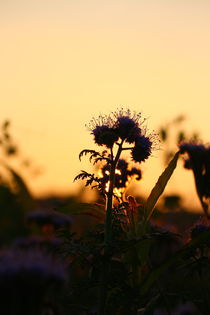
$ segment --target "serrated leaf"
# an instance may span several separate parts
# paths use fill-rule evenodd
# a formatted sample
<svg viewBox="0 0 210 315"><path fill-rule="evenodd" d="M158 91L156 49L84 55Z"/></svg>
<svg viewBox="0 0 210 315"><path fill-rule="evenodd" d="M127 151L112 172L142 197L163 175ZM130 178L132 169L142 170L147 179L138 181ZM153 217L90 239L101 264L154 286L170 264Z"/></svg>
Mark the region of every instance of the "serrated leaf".
<svg viewBox="0 0 210 315"><path fill-rule="evenodd" d="M93 155L98 156L96 155L100 155L97 151L93 150L85 149L81 151L79 155L79 160L81 161L82 156L84 155L91 154L91 157Z"/></svg>
<svg viewBox="0 0 210 315"><path fill-rule="evenodd" d="M145 221L147 221L151 216L153 212L153 210L159 198L163 192L170 178L173 173L174 169L176 168L177 162L179 155L179 150L174 156L172 160L171 160L166 168L159 178L157 182L151 192L148 198L145 206L144 217Z"/></svg>
<svg viewBox="0 0 210 315"><path fill-rule="evenodd" d="M82 180L93 176L93 174L91 174L83 170L81 170L81 173L76 176L73 181L75 181L81 179L82 179Z"/></svg>

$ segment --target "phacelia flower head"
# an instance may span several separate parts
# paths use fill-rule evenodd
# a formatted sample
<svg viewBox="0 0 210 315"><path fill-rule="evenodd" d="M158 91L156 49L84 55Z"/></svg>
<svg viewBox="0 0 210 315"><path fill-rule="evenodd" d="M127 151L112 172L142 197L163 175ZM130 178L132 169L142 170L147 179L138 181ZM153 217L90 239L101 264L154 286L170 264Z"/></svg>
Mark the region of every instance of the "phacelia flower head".
<svg viewBox="0 0 210 315"><path fill-rule="evenodd" d="M180 153L183 154L187 153L188 154L188 158L186 164L186 168L201 167L202 167L202 164L205 158L205 152L206 150L204 145L200 144L193 143L187 142L182 142L179 147L180 149Z"/></svg>
<svg viewBox="0 0 210 315"><path fill-rule="evenodd" d="M140 122L141 117L141 113L132 112L129 110L124 110L123 108L115 112L113 112L113 115L116 120L115 127L116 132L120 138L126 142L130 143L134 143L137 137L141 135L141 127L140 125L145 121Z"/></svg>
<svg viewBox="0 0 210 315"><path fill-rule="evenodd" d="M146 160L151 154L152 150L152 146L153 144L149 137L143 135L141 136L140 136L136 139L134 148L132 149L131 154L132 158L135 162L139 162L139 163Z"/></svg>
<svg viewBox="0 0 210 315"><path fill-rule="evenodd" d="M184 155L184 159L185 163L184 162L184 167L193 171L198 191L201 196L208 198L210 197L210 147L208 147L202 144L190 143L191 142L187 143L181 143L179 147L180 149L180 153ZM188 155L186 159L185 155Z"/></svg>
<svg viewBox="0 0 210 315"><path fill-rule="evenodd" d="M51 304L55 300L59 290L64 286L67 279L67 270L65 265L61 261L46 253L39 250L25 250L11 249L6 251L0 251L0 293L1 313L5 315L16 314L31 314L35 315L42 314L43 307L46 300L51 296Z"/></svg>
<svg viewBox="0 0 210 315"><path fill-rule="evenodd" d="M116 133L114 128L113 127L114 124L112 119L111 116L104 116L100 115L98 118L98 119L93 118L90 122L89 126L87 127L91 130L91 134L93 134L95 143L99 145L100 146L104 145L108 147L108 148L113 146L114 143L118 140L118 136Z"/></svg>
<svg viewBox="0 0 210 315"><path fill-rule="evenodd" d="M94 130L93 128L92 134L94 135L94 139L96 143L96 144L101 145L105 145L108 147L112 147L115 141L116 142L118 139L118 137L113 128L110 128L106 126L102 125L103 126L97 126Z"/></svg>
<svg viewBox="0 0 210 315"><path fill-rule="evenodd" d="M132 112L128 109L121 108L113 112L109 115L103 115L105 116L100 115L97 119L92 119L88 127L92 134L93 134L95 143L99 145L104 145L108 147L112 147L118 140L119 138L123 141L131 144L134 143L139 136L142 135L142 130L145 119L141 121L141 113Z"/></svg>

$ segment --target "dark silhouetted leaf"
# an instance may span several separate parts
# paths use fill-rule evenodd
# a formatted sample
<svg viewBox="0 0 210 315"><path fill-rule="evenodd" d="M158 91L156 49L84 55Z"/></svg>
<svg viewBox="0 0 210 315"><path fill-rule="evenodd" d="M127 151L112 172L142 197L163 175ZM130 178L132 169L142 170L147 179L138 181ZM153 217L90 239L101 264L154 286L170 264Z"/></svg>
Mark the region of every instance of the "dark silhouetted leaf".
<svg viewBox="0 0 210 315"><path fill-rule="evenodd" d="M153 210L159 198L163 192L168 182L168 181L173 173L174 169L176 168L177 162L179 155L179 150L175 155L159 178L156 184L152 190L147 200L145 207L145 220L148 220L151 216L153 212Z"/></svg>
<svg viewBox="0 0 210 315"><path fill-rule="evenodd" d="M12 176L14 186L15 184L15 189L22 206L25 209L23 210L29 211L33 210L34 206L34 200L26 184L23 179L14 169L9 166L5 164L4 165L6 168L10 173Z"/></svg>
<svg viewBox="0 0 210 315"><path fill-rule="evenodd" d="M76 176L73 181L79 180L82 179L82 180L90 177L94 175L92 174L91 174L83 170L81 170L81 173Z"/></svg>
<svg viewBox="0 0 210 315"><path fill-rule="evenodd" d="M81 151L79 155L79 159L81 162L81 159L84 155L91 154L92 157L94 154L95 158L96 156L100 155L100 153L94 150L91 150L85 149Z"/></svg>

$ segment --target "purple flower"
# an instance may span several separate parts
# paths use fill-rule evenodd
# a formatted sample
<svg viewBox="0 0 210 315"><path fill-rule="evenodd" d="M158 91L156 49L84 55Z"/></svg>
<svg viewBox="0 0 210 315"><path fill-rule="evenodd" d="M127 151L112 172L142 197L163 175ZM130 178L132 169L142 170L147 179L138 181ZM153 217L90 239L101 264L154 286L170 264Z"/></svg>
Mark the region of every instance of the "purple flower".
<svg viewBox="0 0 210 315"><path fill-rule="evenodd" d="M114 129L104 125L100 126L96 126L92 131L93 136L94 134L94 140L96 144L101 145L105 145L108 147L112 147L114 143L118 140L118 138L117 134L116 134Z"/></svg>
<svg viewBox="0 0 210 315"><path fill-rule="evenodd" d="M184 167L188 169L192 169L195 178L196 186L198 192L202 199L204 197L210 198L210 147L205 147L205 146L201 144L191 143L183 143L179 146L180 150L180 154L187 154L187 158L184 158Z"/></svg>
<svg viewBox="0 0 210 315"><path fill-rule="evenodd" d="M65 267L62 263L51 256L39 250L28 251L20 250L14 250L0 251L0 293L1 313L6 315L13 314L19 315L24 314L38 315L42 313L43 305L50 292L52 297L51 303L55 303L56 296L66 281L67 276Z"/></svg>
<svg viewBox="0 0 210 315"><path fill-rule="evenodd" d="M95 143L99 145L104 145L108 147L112 147L118 140L119 138L126 142L131 144L135 142L136 138L140 136L142 132L142 126L145 120L141 120L141 113L132 112L129 110L125 110L122 108L118 110L113 112L109 116L105 115L104 116L100 115L97 119L92 119L88 127L92 134L93 134Z"/></svg>
<svg viewBox="0 0 210 315"><path fill-rule="evenodd" d="M180 151L181 154L187 153L190 159L193 168L193 164L195 164L197 165L201 163L202 165L204 159L205 151L206 150L204 145L200 145L193 143L183 143L179 145Z"/></svg>
<svg viewBox="0 0 210 315"><path fill-rule="evenodd" d="M128 116L121 116L119 117L118 117L116 125L116 132L119 136L122 139L129 143L133 143L136 139L141 134L141 130L139 127L139 123L132 118Z"/></svg>
<svg viewBox="0 0 210 315"><path fill-rule="evenodd" d="M149 137L143 136L144 135L140 136L136 139L134 148L132 149L131 154L132 158L135 162L139 162L139 163L146 160L151 154L152 146L152 142Z"/></svg>
<svg viewBox="0 0 210 315"><path fill-rule="evenodd" d="M59 261L55 260L52 256L45 253L39 250L28 251L20 250L9 250L0 252L0 280L1 286L5 279L8 285L10 281L14 284L22 284L22 279L24 282L28 281L28 285L36 287L42 286L48 286L49 282L53 282L59 284L65 282L66 278L66 272L64 266Z"/></svg>
<svg viewBox="0 0 210 315"><path fill-rule="evenodd" d="M35 210L37 211L29 212L27 219L29 224L30 223L33 222L37 224L38 226L42 227L42 226L51 224L56 229L61 227L62 226L66 226L66 227L70 226L71 222L71 218L68 216L64 214L56 212L57 211L47 211Z"/></svg>

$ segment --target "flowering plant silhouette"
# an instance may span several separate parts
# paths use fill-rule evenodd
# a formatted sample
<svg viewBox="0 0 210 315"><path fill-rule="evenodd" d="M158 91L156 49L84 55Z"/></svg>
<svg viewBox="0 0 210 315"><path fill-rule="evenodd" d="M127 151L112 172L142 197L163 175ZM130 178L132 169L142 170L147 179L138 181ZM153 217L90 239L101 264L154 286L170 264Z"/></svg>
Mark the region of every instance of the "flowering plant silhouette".
<svg viewBox="0 0 210 315"><path fill-rule="evenodd" d="M158 137L154 132L149 133L146 126L146 121L141 114L121 108L113 113L93 119L87 126L95 142L101 149L100 151L85 149L80 153L79 159L88 154L90 162L94 165L98 163L101 168L96 174L83 171L74 179L86 179L86 186L98 188L105 198L105 205L93 204L82 204L82 209L78 207L71 210L71 214L89 214L105 224L97 225L80 239L67 239L65 252L69 253L71 262L79 262L88 269L87 284L84 291L83 308L87 314L107 315L114 314L124 315L131 314L151 315L160 310L160 314L171 314L179 304L183 307L183 299L192 302L193 309L195 306L202 310L202 314L209 314L210 306L206 312L202 305L202 301L208 302L208 297L203 298L197 289L196 284L208 291L209 285L203 284L204 274L199 273L201 267L208 271L209 239L210 232L208 224L198 224L193 228L187 243L177 234L166 229L154 226L151 219L157 202L165 188L176 167L180 153L187 152L189 157L193 158L188 146L179 146L179 151L174 154L146 200L140 203L132 196L122 197L117 194L120 188L125 188L129 178L133 176L139 181L142 175L141 169L130 166L130 161L140 164L149 158L158 146ZM207 160L202 160L202 167L199 163L200 176L205 184L204 197L209 197L209 191L206 186L209 171ZM78 294L72 294L72 303L73 305ZM124 160L124 153L131 157ZM205 273L205 277L210 278L210 274ZM193 164L198 164L197 157ZM78 290L82 291L80 283Z"/></svg>
<svg viewBox="0 0 210 315"><path fill-rule="evenodd" d="M96 119L92 119L88 127L94 138L95 143L100 146L105 146L107 150L104 150L100 153L94 150L83 150L79 156L80 160L83 155L90 154L90 160L95 164L100 161L105 161L107 166L109 169L109 186L108 191L105 191L102 181L100 178L84 171L75 177L75 180L80 179L87 179L86 186L90 185L94 182L96 183L95 187L98 187L105 194L107 199L106 204L105 236L104 241L106 246L109 246L111 241L112 229L112 214L114 190L115 185L116 169L120 161L120 157L123 151L130 150L131 158L134 162L142 162L149 158L158 140L157 135L154 133L148 134L145 125L145 119L142 120L141 113L132 112L128 109L126 110L122 108L108 115L100 116Z"/></svg>
<svg viewBox="0 0 210 315"><path fill-rule="evenodd" d="M129 237L142 237L146 231L146 222L151 215L156 202L162 192L176 165L178 154L175 157L153 190L144 209L141 232L137 234L137 226L139 223L137 217L138 212L137 210L138 206L132 196L126 203L121 203L117 206L113 205L113 200L115 196L114 191L118 184L116 170L121 167L123 163L120 155L125 151L130 152L130 160L139 163L143 162L151 156L152 152L157 146L159 141L157 134L148 132L145 121L140 113L133 112L128 109L121 109L113 112L109 115L100 116L96 119L92 119L88 126L87 126L93 136L95 143L99 146L104 147L104 151L100 152L86 149L82 151L79 156L80 160L83 155L90 155L89 161L95 164L98 162L105 162L103 178L96 176L85 171L81 171L81 173L75 177L75 180L82 179L86 179L86 186L91 185L98 188L106 197L103 258L103 262L101 270L101 288L99 314L105 314L108 285L107 279L109 278L110 265L114 243L113 233L116 233L116 221L125 214L128 216L129 227L127 231ZM138 256L135 249L132 249L129 255L133 257L132 267L133 281L135 286L138 282ZM134 168L131 172L136 173L140 180L141 173ZM105 189L104 181L107 181L107 173L108 175L108 189ZM127 166L122 172L126 173Z"/></svg>

